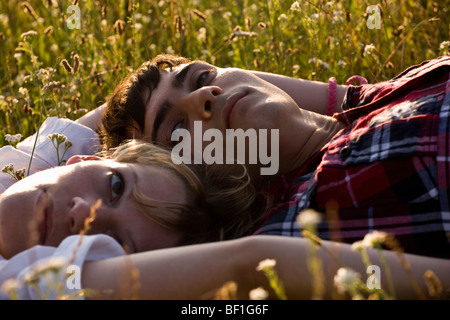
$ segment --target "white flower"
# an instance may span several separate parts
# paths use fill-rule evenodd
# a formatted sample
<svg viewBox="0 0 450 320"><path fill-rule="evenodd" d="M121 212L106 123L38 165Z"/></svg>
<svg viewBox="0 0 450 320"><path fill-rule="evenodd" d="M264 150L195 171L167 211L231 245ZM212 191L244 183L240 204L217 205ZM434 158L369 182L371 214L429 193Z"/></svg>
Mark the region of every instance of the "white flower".
<svg viewBox="0 0 450 320"><path fill-rule="evenodd" d="M311 13L310 19L313 21L317 21L319 18L319 13L313 13L312 15Z"/></svg>
<svg viewBox="0 0 450 320"><path fill-rule="evenodd" d="M345 61L341 60L339 60L337 64L337 65L341 67L345 67L347 65Z"/></svg>
<svg viewBox="0 0 450 320"><path fill-rule="evenodd" d="M261 287L257 287L259 288L252 289L249 293L249 296L250 300L264 300L268 298L269 294L266 290Z"/></svg>
<svg viewBox="0 0 450 320"><path fill-rule="evenodd" d="M375 48L376 47L372 44L371 44L364 46L364 50L363 54L364 56L369 55L370 55L374 52Z"/></svg>
<svg viewBox="0 0 450 320"><path fill-rule="evenodd" d="M21 34L21 38L24 40L26 40L26 38L34 36L38 34L36 31L32 30L29 31Z"/></svg>
<svg viewBox="0 0 450 320"><path fill-rule="evenodd" d="M298 225L304 229L309 227L314 226L321 222L322 219L320 213L313 209L305 209L300 212L297 217L297 221Z"/></svg>
<svg viewBox="0 0 450 320"><path fill-rule="evenodd" d="M199 30L198 34L197 35L197 39L200 41L205 41L206 39L206 28L202 27Z"/></svg>
<svg viewBox="0 0 450 320"><path fill-rule="evenodd" d="M318 63L320 67L322 67L328 70L330 69L329 65L330 64L326 63L320 59L314 58L310 58L308 61L308 63L314 63L312 64Z"/></svg>
<svg viewBox="0 0 450 320"><path fill-rule="evenodd" d="M5 139L8 143L12 144L16 142L19 142L21 140L23 136L19 133L14 135L8 134L5 135Z"/></svg>
<svg viewBox="0 0 450 320"><path fill-rule="evenodd" d="M338 290L339 293L344 293L356 283L356 281L360 279L360 274L351 269L343 267L339 268L335 276L334 277L334 284Z"/></svg>
<svg viewBox="0 0 450 320"><path fill-rule="evenodd" d="M10 295L14 293L18 290L19 290L21 286L20 282L15 279L11 278L11 279L6 280L1 287L1 291L8 295Z"/></svg>
<svg viewBox="0 0 450 320"><path fill-rule="evenodd" d="M446 48L450 47L450 41L444 41L440 44L439 48L442 50Z"/></svg>
<svg viewBox="0 0 450 320"><path fill-rule="evenodd" d="M298 11L300 10L300 6L298 1L296 1L293 3L292 4L290 8L291 11Z"/></svg>
<svg viewBox="0 0 450 320"><path fill-rule="evenodd" d="M370 248L379 245L383 244L386 240L388 236L387 232L379 231L376 230L372 232L365 235L364 239L362 241L362 245L367 248Z"/></svg>
<svg viewBox="0 0 450 320"><path fill-rule="evenodd" d="M260 262L256 269L257 271L261 271L267 268L273 268L276 264L276 260L274 259L265 259Z"/></svg>

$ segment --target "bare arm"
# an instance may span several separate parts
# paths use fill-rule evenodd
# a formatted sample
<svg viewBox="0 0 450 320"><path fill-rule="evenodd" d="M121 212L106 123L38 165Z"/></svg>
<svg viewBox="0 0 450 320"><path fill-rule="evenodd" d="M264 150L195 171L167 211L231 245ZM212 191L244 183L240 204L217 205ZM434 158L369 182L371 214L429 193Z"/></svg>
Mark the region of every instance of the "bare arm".
<svg viewBox="0 0 450 320"><path fill-rule="evenodd" d="M328 83L307 80L296 78L275 74L256 71L253 71L253 73L264 80L269 82L283 90L291 96L293 100L297 103L299 107L308 110L325 115L328 102ZM336 92L336 99L335 112L342 112L341 104L342 104L347 89L347 85L337 85Z"/></svg>
<svg viewBox="0 0 450 320"><path fill-rule="evenodd" d="M101 129L101 118L106 107L106 103L105 103L100 106L84 115L75 121L76 122L88 127L95 131L97 131L100 127Z"/></svg>
<svg viewBox="0 0 450 320"><path fill-rule="evenodd" d="M83 287L101 290L112 289L116 292L120 292L120 286L131 272L131 265L139 271L139 297L145 299L194 299L211 298L207 294L223 285L226 281L236 281L239 289L239 298L247 299L249 290L262 285L269 290L268 282L263 274L255 269L260 261L268 258L277 260L276 270L285 286L288 299L310 299L312 291L311 276L308 269L308 257L307 242L302 238L294 238L270 236L254 236L236 240L167 249L142 253L100 261L85 263L82 277ZM349 245L323 241L322 246L318 253L323 265L325 289L324 298L330 298L335 290L333 286L333 278L340 266L327 252L333 252L347 266L360 273L364 282L367 276L365 267L359 253L352 250ZM437 259L412 255L404 255L411 265L413 275L425 293L426 289L423 276L426 270L431 269L442 282L444 288L450 288L450 260ZM384 254L395 283L396 295L397 299L418 299L408 275L399 263L396 253L385 250ZM386 275L377 250L368 250L372 264L380 266L382 287L387 290Z"/></svg>

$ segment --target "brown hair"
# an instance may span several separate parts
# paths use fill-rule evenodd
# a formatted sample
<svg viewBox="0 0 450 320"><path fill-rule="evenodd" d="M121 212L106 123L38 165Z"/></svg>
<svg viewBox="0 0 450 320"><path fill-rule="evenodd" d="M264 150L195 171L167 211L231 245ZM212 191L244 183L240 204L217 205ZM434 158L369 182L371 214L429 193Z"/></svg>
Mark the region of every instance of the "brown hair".
<svg viewBox="0 0 450 320"><path fill-rule="evenodd" d="M157 56L153 59L144 63L134 72L128 75L114 90L111 96L108 100L106 109L102 118L102 128L100 135L102 139L102 143L105 149L116 147L125 140L133 138L133 131L143 132L145 127L145 116L146 106L144 100L144 91L149 90L151 95L152 91L156 89L160 80L160 72L167 68L172 68L176 66L190 62L189 59L173 55L166 54L162 54Z"/></svg>
<svg viewBox="0 0 450 320"><path fill-rule="evenodd" d="M251 182L245 166L241 166L241 172L237 173L236 166L198 165L174 164L169 151L147 142L133 140L123 144L114 150L106 153L115 161L120 162L160 166L175 173L184 182L184 186L188 193L188 204L182 204L165 202L149 198L134 190L133 196L140 210L151 219L165 228L183 235L179 245L183 245L231 239L249 235L254 231L261 211L257 209L257 195L254 187Z"/></svg>

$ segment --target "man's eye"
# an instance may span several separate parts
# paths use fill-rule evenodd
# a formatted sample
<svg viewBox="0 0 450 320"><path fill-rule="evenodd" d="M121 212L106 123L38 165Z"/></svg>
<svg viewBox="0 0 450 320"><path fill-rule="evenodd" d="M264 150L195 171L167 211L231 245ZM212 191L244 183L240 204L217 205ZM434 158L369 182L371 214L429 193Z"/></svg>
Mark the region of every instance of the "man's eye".
<svg viewBox="0 0 450 320"><path fill-rule="evenodd" d="M120 198L123 193L125 189L125 185L124 180L121 174L117 172L114 172L111 176L111 201L114 202L118 200Z"/></svg>
<svg viewBox="0 0 450 320"><path fill-rule="evenodd" d="M203 87L208 75L211 71L209 70L202 72L199 76L196 83L196 89Z"/></svg>
<svg viewBox="0 0 450 320"><path fill-rule="evenodd" d="M170 139L172 147L179 143L179 137L178 130L182 129L182 122L178 122L172 129L171 131L171 135Z"/></svg>

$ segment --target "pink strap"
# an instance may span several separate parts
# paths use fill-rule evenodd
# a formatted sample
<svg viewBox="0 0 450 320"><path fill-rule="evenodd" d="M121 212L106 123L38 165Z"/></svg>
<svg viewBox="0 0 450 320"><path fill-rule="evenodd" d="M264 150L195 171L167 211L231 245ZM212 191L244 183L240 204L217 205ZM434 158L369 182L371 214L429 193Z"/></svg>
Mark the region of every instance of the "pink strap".
<svg viewBox="0 0 450 320"><path fill-rule="evenodd" d="M351 77L346 81L346 85L349 85L355 82L356 81L358 81L362 84L368 84L368 82L364 77L357 75L355 75Z"/></svg>
<svg viewBox="0 0 450 320"><path fill-rule="evenodd" d="M336 102L336 93L337 81L335 77L331 77L328 81L328 103L326 111L326 115L331 117L334 113ZM355 75L351 77L346 81L346 85L349 85L355 82L359 82L361 84L368 84L368 82L364 77L357 75Z"/></svg>
<svg viewBox="0 0 450 320"><path fill-rule="evenodd" d="M328 103L326 111L326 115L331 117L334 113L336 102L336 91L337 81L335 77L331 77L328 81Z"/></svg>

